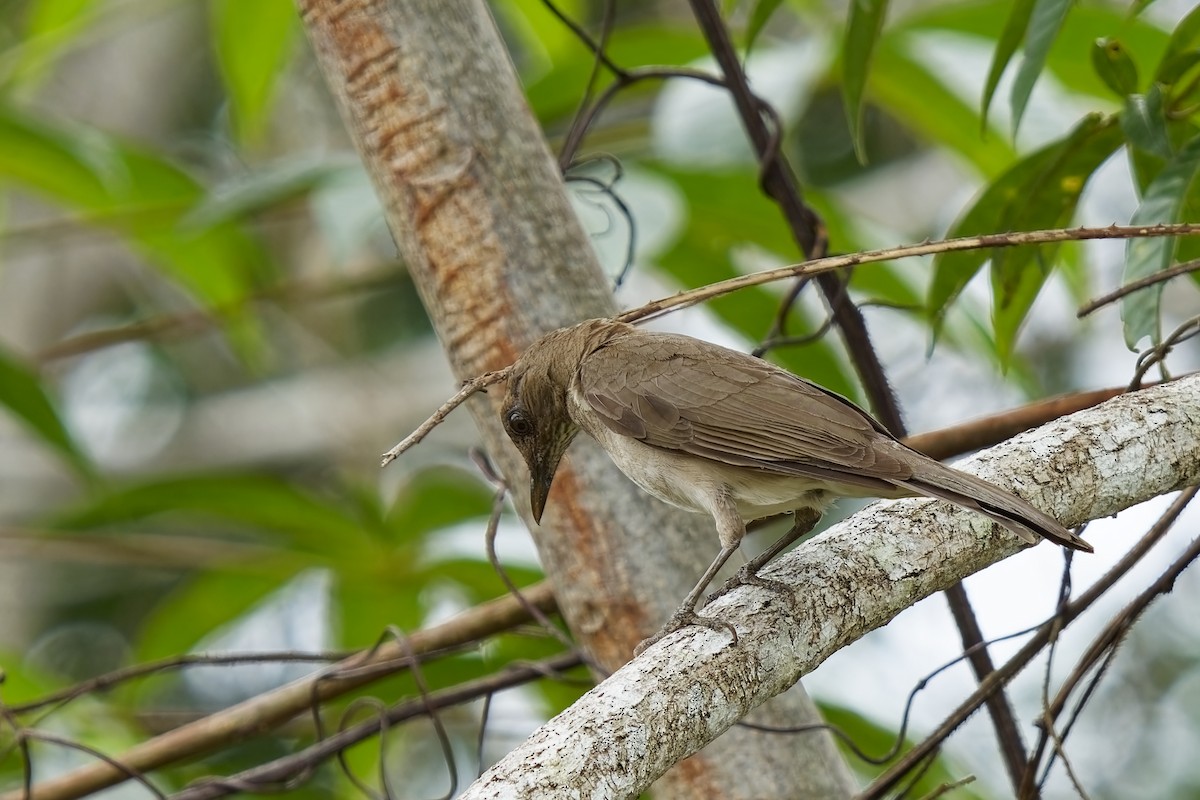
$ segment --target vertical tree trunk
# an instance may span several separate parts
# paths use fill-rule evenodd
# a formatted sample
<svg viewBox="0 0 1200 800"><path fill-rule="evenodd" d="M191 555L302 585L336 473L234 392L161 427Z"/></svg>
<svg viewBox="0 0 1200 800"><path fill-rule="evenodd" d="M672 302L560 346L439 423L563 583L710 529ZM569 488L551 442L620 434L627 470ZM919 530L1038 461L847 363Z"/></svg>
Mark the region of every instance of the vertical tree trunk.
<svg viewBox="0 0 1200 800"><path fill-rule="evenodd" d="M392 231L457 374L463 379L508 365L538 334L586 318L613 314L611 292L565 194L561 177L523 98L508 55L482 0L297 0L318 60L379 194ZM504 435L496 413L500 390L469 403L493 459L514 489L517 507L529 524L564 615L577 639L606 670L625 663L637 642L655 630L685 594L718 547L709 519L672 510L640 493L590 441L576 443L560 471L541 528L529 519L525 467ZM842 797L854 791L853 781L827 733L812 733L797 737L769 736L736 728L665 776L657 786L658 797ZM815 721L819 715L799 687L764 707L763 721L790 726Z"/></svg>

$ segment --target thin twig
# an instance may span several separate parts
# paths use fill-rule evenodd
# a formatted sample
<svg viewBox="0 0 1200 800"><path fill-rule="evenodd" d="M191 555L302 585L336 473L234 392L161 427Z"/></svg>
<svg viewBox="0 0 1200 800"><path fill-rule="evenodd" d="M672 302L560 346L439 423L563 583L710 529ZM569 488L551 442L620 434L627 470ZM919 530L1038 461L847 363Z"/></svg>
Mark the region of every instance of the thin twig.
<svg viewBox="0 0 1200 800"><path fill-rule="evenodd" d="M675 294L627 311L615 317L619 321L638 322L658 317L671 310L689 307L742 289L800 276L813 276L858 265L921 256L980 249L1035 245L1079 240L1153 238L1169 236L1190 236L1200 234L1200 223L1181 223L1140 226L1079 227L980 235L837 255L740 276Z"/></svg>
<svg viewBox="0 0 1200 800"><path fill-rule="evenodd" d="M1200 270L1200 258L1182 263L1156 273L1134 281L1083 305L1077 310L1077 318L1082 318L1105 306L1114 302L1132 293L1153 285L1172 279L1177 276Z"/></svg>
<svg viewBox="0 0 1200 800"><path fill-rule="evenodd" d="M941 746L945 739L982 705L987 695L1009 682L1050 642L1060 629L1070 623L1091 606L1142 560L1146 553L1165 536L1179 516L1200 491L1200 487L1190 487L1182 492L1149 530L1116 564L1074 601L1065 606L1054 620L1044 625L1017 653L984 681L924 740L907 753L860 794L855 800L878 800L884 797L908 771Z"/></svg>
<svg viewBox="0 0 1200 800"><path fill-rule="evenodd" d="M466 381L461 389L441 406L437 411L402 441L381 456L381 467L385 467L406 451L421 441L456 408L476 393L482 391L489 386L507 379L511 368L506 368L490 372Z"/></svg>
<svg viewBox="0 0 1200 800"><path fill-rule="evenodd" d="M513 665L499 673L430 694L424 699L408 701L391 707L377 719L372 719L348 728L287 756L262 764L230 777L210 780L185 789L173 795L171 800L210 800L240 792L262 792L307 771L349 747L378 733L382 724L393 725L425 714L428 708L443 708L459 704L578 666L580 662L575 653L565 653L533 664Z"/></svg>

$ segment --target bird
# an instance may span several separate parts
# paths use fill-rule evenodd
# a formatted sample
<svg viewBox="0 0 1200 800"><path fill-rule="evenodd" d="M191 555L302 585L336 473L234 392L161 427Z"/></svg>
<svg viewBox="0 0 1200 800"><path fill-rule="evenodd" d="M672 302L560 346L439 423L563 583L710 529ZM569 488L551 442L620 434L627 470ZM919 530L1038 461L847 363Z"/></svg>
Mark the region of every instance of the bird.
<svg viewBox="0 0 1200 800"><path fill-rule="evenodd" d="M699 616L695 609L711 580L739 548L749 521L790 511L796 516L790 532L739 571L738 582L774 584L756 577L762 566L815 525L826 508L839 497L933 497L986 515L1031 545L1043 538L1075 550L1092 552L1091 546L1044 512L986 480L945 465L901 443L865 411L846 398L760 358L685 335L650 331L610 319L591 319L546 334L525 349L511 369L500 413L503 427L529 468L531 515L540 524L558 464L580 430L595 440L624 474L647 493L675 507L712 516L722 548L667 625L640 648L685 625L696 624L734 629Z"/></svg>

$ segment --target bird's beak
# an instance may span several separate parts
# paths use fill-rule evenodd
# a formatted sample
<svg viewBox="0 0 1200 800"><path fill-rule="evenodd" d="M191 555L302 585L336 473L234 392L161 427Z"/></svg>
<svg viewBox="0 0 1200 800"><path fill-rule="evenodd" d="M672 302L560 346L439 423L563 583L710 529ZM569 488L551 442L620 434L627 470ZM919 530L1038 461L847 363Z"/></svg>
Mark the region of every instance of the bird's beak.
<svg viewBox="0 0 1200 800"><path fill-rule="evenodd" d="M530 473L531 482L530 491L531 509L535 522L540 523L556 470L557 462L551 465L540 462L531 468Z"/></svg>

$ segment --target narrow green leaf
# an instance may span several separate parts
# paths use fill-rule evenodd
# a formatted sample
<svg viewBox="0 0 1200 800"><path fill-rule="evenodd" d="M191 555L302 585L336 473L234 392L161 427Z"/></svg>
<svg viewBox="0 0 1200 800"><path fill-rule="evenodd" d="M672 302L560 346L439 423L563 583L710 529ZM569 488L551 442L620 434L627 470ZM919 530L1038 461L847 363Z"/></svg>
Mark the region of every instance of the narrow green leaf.
<svg viewBox="0 0 1200 800"><path fill-rule="evenodd" d="M981 118L981 130L985 129L990 106L1002 75L1025 36L1033 10L1035 0L1017 0L1011 4L1011 10L1006 19L994 52L983 92Z"/></svg>
<svg viewBox="0 0 1200 800"><path fill-rule="evenodd" d="M261 132L267 117L275 85L289 56L299 31L297 13L292 0L214 0L211 4L212 38L219 68L231 103L235 130L242 141L253 141Z"/></svg>
<svg viewBox="0 0 1200 800"><path fill-rule="evenodd" d="M1150 225L1158 223L1171 223L1180 220L1189 191L1200 170L1200 135L1190 141L1173 157L1150 185L1131 219L1131 225ZM1158 284L1127 295L1122 301L1121 310L1126 344L1132 351L1148 335L1156 345L1161 339L1160 303L1163 286ZM1161 271L1170 266L1176 247L1175 238L1130 239L1126 246L1126 261L1122 284L1128 284Z"/></svg>
<svg viewBox="0 0 1200 800"><path fill-rule="evenodd" d="M888 6L888 0L852 0L843 45L843 89L847 119L856 153L860 162L866 163L862 125L862 99L871 64L872 57L881 34Z"/></svg>
<svg viewBox="0 0 1200 800"><path fill-rule="evenodd" d="M1027 156L989 185L950 232L951 237L1058 227L1067 224L1073 216L1080 194L1092 174L1124 141L1115 119L1096 115L1087 118L1067 137ZM1007 365L1017 330L1048 273L1057 248L1046 246L1040 248L1026 247L942 254L936 258L927 306L937 333L950 303L990 258L992 262L993 314L1000 360Z"/></svg>
<svg viewBox="0 0 1200 800"><path fill-rule="evenodd" d="M1011 94L1012 118L1012 129L1015 136L1034 86L1045 66L1050 49L1063 24L1072 5L1072 0L1036 0L1026 33L1024 55L1013 84Z"/></svg>
<svg viewBox="0 0 1200 800"><path fill-rule="evenodd" d="M0 403L46 444L61 455L82 475L91 475L90 463L78 448L59 417L48 395L44 390L36 373L0 349Z"/></svg>
<svg viewBox="0 0 1200 800"><path fill-rule="evenodd" d="M1132 94L1127 97L1121 119L1122 128L1130 145L1138 149L1163 159L1171 158L1172 150L1168 135L1162 100L1162 95L1157 85L1152 85L1145 95Z"/></svg>
<svg viewBox="0 0 1200 800"><path fill-rule="evenodd" d="M1183 101L1184 97L1193 96L1195 92L1196 67L1200 62L1200 50L1190 50L1174 56L1169 60L1163 60L1160 71L1155 84L1170 88L1179 85L1184 86L1183 91L1176 101Z"/></svg>
<svg viewBox="0 0 1200 800"><path fill-rule="evenodd" d="M872 81L873 101L894 117L903 121L920 136L951 150L968 161L985 177L997 176L1011 165L1016 157L1015 151L1003 136L982 137L977 134L982 124L978 111L942 82L942 76L928 69L911 55L912 43L897 40L897 36L890 36L881 42L877 51ZM936 108L938 113L929 113L930 108Z"/></svg>
<svg viewBox="0 0 1200 800"><path fill-rule="evenodd" d="M1181 65L1187 64L1189 55L1200 49L1200 6L1196 6L1178 23L1172 32L1166 48L1155 72L1155 82L1169 85L1177 79L1182 70Z"/></svg>
<svg viewBox="0 0 1200 800"><path fill-rule="evenodd" d="M96 0L32 0L27 6L23 39L17 49L17 57L12 66L12 78L15 83L25 85L36 84L47 74L54 62L88 26L96 17Z"/></svg>
<svg viewBox="0 0 1200 800"><path fill-rule="evenodd" d="M757 0L751 12L746 31L745 40L745 49L747 53L752 50L753 46L762 30L775 12L782 5L782 0Z"/></svg>
<svg viewBox="0 0 1200 800"><path fill-rule="evenodd" d="M1100 38L1094 43L1091 54L1093 68L1104 83L1120 98L1131 94L1137 90L1138 82L1137 68L1132 58L1119 40L1110 38Z"/></svg>
<svg viewBox="0 0 1200 800"><path fill-rule="evenodd" d="M161 515L169 515L179 524L196 524L197 519L205 520L206 530L214 519L230 523L236 528L279 534L294 547L341 560L372 549L364 526L369 523L331 502L324 501L274 477L250 474L236 475L221 474L181 477L147 482L107 492L83 507L62 516L54 522L59 527L75 529L120 525Z"/></svg>

